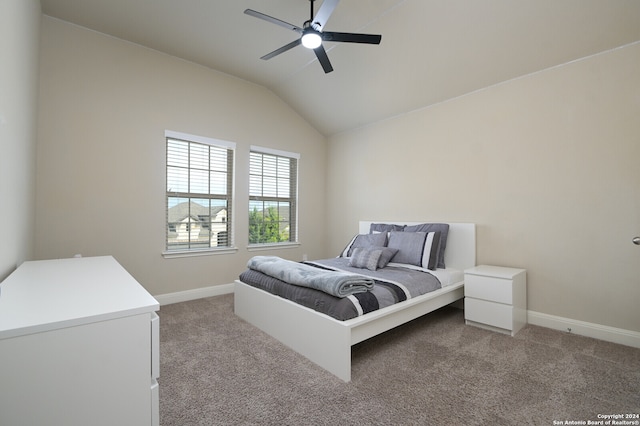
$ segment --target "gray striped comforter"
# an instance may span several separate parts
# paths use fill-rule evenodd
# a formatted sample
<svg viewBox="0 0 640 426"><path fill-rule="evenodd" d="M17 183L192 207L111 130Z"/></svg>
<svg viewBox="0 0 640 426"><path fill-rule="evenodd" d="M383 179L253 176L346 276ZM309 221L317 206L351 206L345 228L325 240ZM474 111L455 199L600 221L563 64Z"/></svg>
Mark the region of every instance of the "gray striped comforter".
<svg viewBox="0 0 640 426"><path fill-rule="evenodd" d="M373 285L371 289L365 292L356 293L345 297L337 297L316 289L291 284L250 268L240 274L240 281L252 286L259 288L328 315L339 320L345 320L357 317L365 314L441 288L441 284L435 276L429 273L401 267L390 266L374 271L350 267L348 258L332 258L310 262L304 264L323 270L341 271L350 274L357 274L373 280Z"/></svg>

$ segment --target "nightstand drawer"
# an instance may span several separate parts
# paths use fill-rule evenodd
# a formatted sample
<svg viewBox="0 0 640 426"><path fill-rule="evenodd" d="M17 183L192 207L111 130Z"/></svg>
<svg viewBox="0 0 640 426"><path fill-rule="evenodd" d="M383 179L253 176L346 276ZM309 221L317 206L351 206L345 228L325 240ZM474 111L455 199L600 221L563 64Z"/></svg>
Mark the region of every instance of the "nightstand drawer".
<svg viewBox="0 0 640 426"><path fill-rule="evenodd" d="M507 305L465 297L465 319L477 322L508 330L513 330L513 308L511 305Z"/></svg>
<svg viewBox="0 0 640 426"><path fill-rule="evenodd" d="M512 296L513 286L511 280L504 279L493 277L465 274L465 296L480 299L508 304L512 304Z"/></svg>

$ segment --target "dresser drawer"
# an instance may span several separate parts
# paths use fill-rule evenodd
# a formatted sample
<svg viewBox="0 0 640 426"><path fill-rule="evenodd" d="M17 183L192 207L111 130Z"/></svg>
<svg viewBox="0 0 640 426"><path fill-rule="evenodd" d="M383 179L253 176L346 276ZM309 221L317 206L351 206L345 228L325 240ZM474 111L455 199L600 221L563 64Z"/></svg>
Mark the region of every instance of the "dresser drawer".
<svg viewBox="0 0 640 426"><path fill-rule="evenodd" d="M158 315L154 312L152 312L151 317L151 378L155 380L159 378L160 372L160 342L159 323L160 319Z"/></svg>
<svg viewBox="0 0 640 426"><path fill-rule="evenodd" d="M508 330L513 330L513 306L467 297L465 297L465 319L477 322Z"/></svg>
<svg viewBox="0 0 640 426"><path fill-rule="evenodd" d="M502 279L500 278L466 274L464 279L465 281L465 296L491 301L507 304L512 304L513 286L512 280Z"/></svg>

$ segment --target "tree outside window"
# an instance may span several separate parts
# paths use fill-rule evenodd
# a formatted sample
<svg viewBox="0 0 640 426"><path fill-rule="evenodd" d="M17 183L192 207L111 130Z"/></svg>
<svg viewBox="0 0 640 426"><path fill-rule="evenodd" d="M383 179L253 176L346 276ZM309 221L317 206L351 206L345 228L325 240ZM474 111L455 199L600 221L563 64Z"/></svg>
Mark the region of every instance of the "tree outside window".
<svg viewBox="0 0 640 426"><path fill-rule="evenodd" d="M260 148L252 147L250 155L249 244L269 244L297 242L297 191L298 155L294 154L269 151L264 153Z"/></svg>

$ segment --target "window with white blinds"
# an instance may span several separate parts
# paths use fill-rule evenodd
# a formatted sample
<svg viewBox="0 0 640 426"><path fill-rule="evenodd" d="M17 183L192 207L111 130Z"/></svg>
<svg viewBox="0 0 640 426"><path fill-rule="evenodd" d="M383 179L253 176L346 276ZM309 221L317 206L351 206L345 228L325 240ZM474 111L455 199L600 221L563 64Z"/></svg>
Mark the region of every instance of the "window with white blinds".
<svg viewBox="0 0 640 426"><path fill-rule="evenodd" d="M252 146L250 154L249 223L249 245L272 244L297 242L297 186L299 154L291 153Z"/></svg>
<svg viewBox="0 0 640 426"><path fill-rule="evenodd" d="M166 233L166 248L167 252L188 251L199 251L220 248L231 248L233 243L232 221L233 168L235 144L230 142L166 131L166 216L167 220Z"/></svg>

